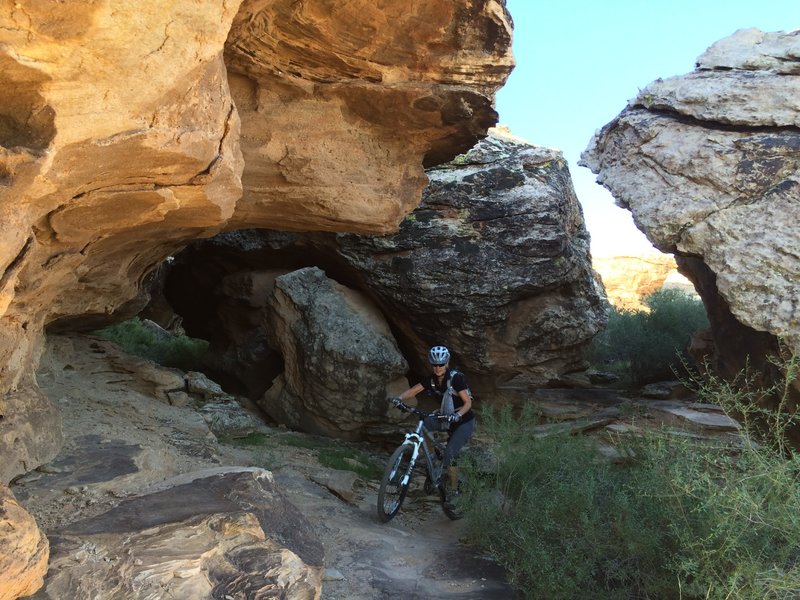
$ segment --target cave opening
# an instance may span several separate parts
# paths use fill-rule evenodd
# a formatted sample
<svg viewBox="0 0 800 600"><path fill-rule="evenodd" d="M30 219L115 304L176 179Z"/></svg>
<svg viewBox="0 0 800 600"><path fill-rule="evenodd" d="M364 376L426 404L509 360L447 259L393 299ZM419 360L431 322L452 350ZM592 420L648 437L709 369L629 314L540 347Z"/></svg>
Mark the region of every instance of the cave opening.
<svg viewBox="0 0 800 600"><path fill-rule="evenodd" d="M284 369L283 355L269 344L265 317L266 293L277 276L308 267L318 267L330 279L365 296L385 317L401 353L406 357L414 355L409 343L357 272L347 267L337 255L324 251L324 244L315 245L313 241L336 235L324 233L298 235L270 230L244 230L221 234L210 239L194 242L159 267L150 286L150 301L139 315L168 329L177 321L186 335L209 341L209 349L203 371L226 390L255 402L264 395Z"/></svg>

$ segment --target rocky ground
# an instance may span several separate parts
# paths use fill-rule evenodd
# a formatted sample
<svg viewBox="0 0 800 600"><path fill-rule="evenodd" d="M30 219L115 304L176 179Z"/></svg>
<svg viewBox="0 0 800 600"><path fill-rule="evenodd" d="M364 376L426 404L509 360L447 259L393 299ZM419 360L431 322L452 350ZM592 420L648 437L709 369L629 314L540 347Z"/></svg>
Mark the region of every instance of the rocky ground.
<svg viewBox="0 0 800 600"><path fill-rule="evenodd" d="M514 598L501 569L461 543L464 521L449 521L434 496L426 496L420 484L411 492L400 514L388 524L380 523L376 515L377 481L321 466L317 457L328 442L267 425L203 377L185 375L127 355L110 343L95 338L52 336L38 373L39 384L63 412L65 445L54 461L16 480L10 488L51 539L51 559L46 586L35 598L120 597L98 593L104 582L91 586L84 578L153 578L157 572L161 587L172 586L172 595L154 593L147 597L198 597L198 588L189 587L190 575L174 575L199 571L190 541L208 533L195 527L180 534L188 541L181 554L146 557L139 549L135 562L109 571L127 546L109 542L109 535L139 519L141 535L153 536L155 530L188 506L217 506L229 500L209 494L206 479L193 487L173 487L192 473L241 472L243 467L268 469L273 473L275 486L308 522L289 524L292 512L282 508L287 522L277 524L278 538L295 531L302 539L293 541L299 554L321 564L323 600L427 599L484 600ZM671 425L701 435L735 435L737 425L712 406L695 404L690 397L675 401L673 388L662 386L646 391L650 398L628 398L612 390L588 389L539 390L529 393L552 423L542 426L542 433L561 427L598 433L629 430L628 416L635 410L639 424ZM151 496L162 501L144 500L150 492L171 486L192 497ZM247 446L233 439L249 431L259 434L259 444ZM389 449L353 448L370 452L377 466L385 459ZM142 543L148 550L156 544L174 545L175 532L167 540L148 538ZM242 590L218 597L251 598ZM246 523L226 526L247 529ZM164 563L172 573L165 579Z"/></svg>
<svg viewBox="0 0 800 600"><path fill-rule="evenodd" d="M305 517L324 548L323 600L367 600L400 598L505 599L514 597L500 568L460 543L464 523L447 520L434 496L427 496L419 489L408 497L401 514L388 524L379 522L376 512L377 483L319 466L314 449L296 445L297 434L260 424L233 402L216 399L201 404L170 389L170 375L154 365L126 355L107 342L84 337L52 337L37 377L42 388L58 405L64 416L65 447L53 462L16 480L10 488L51 540L51 567L46 580L51 595L41 592L37 597L54 598L55 578L84 555L73 553L63 561L62 534L79 522L101 518L121 505L181 474L224 467L251 466L271 469L280 491ZM227 433L256 428L269 443L257 447L226 443ZM282 443L288 435L295 440L295 446ZM159 511L159 506L149 506L147 511ZM171 405L165 397L185 406Z"/></svg>

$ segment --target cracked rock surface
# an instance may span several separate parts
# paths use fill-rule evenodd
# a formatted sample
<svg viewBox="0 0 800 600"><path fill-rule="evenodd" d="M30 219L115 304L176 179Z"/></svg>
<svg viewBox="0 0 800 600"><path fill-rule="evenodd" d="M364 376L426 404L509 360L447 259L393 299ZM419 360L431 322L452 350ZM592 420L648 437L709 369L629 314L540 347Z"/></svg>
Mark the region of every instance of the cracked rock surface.
<svg viewBox="0 0 800 600"><path fill-rule="evenodd" d="M782 338L796 353L800 348L800 165L800 31L772 33L743 29L711 46L698 60L694 73L653 82L644 88L619 116L597 133L582 156L582 163L594 171L620 204L631 211L636 223L658 249L675 254L681 271L694 281L708 309L717 346L730 372L742 367L744 355L774 344L774 338Z"/></svg>

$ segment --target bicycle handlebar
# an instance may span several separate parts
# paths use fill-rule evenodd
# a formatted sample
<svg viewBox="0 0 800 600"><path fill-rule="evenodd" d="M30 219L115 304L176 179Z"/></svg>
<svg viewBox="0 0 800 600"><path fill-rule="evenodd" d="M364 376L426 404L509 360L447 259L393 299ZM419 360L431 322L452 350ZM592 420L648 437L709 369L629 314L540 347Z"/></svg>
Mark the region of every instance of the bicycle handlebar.
<svg viewBox="0 0 800 600"><path fill-rule="evenodd" d="M437 411L427 412L419 409L415 407L410 406L406 404L401 401L399 404L392 404L397 408L406 412L414 414L423 418L434 417L442 421L447 421L449 416L444 415Z"/></svg>

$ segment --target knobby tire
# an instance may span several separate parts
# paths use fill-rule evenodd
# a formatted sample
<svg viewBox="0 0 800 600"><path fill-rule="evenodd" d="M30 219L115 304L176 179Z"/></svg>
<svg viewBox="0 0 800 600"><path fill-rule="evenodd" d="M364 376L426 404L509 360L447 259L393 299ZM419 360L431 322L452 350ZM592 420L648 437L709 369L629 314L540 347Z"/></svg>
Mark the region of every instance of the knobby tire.
<svg viewBox="0 0 800 600"><path fill-rule="evenodd" d="M402 481L409 469L414 447L410 444L404 444L397 448L389 460L381 481L378 497L378 517L384 522L391 520L399 511L407 493L410 481L410 473L407 483L403 486Z"/></svg>

